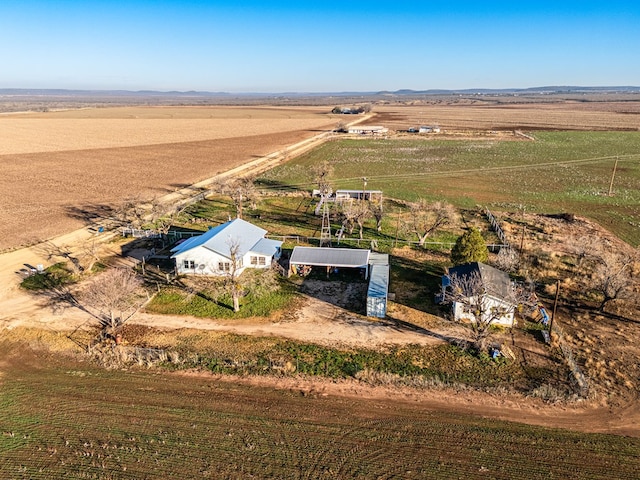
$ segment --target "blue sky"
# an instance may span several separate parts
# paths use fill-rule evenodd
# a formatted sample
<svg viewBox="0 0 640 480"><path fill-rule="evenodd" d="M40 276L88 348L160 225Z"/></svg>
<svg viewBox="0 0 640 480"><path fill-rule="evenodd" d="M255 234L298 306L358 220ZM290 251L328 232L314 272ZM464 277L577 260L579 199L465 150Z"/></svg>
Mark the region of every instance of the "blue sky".
<svg viewBox="0 0 640 480"><path fill-rule="evenodd" d="M323 92L395 90L400 89L519 88L550 85L611 86L640 85L640 1L618 1L492 2L432 1L427 2L359 1L200 1L4 0L0 2L0 88L27 88L197 90L237 92Z"/></svg>

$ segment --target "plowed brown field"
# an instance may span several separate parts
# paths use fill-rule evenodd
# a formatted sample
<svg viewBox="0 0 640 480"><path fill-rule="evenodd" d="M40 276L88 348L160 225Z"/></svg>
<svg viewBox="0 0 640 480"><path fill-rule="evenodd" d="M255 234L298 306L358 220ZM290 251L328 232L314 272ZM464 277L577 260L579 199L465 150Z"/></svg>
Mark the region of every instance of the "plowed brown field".
<svg viewBox="0 0 640 480"><path fill-rule="evenodd" d="M325 114L326 109L309 108L147 107L125 107L0 116L0 169L0 251L43 240L83 226L85 222L82 212L100 205L115 206L127 197L150 198L216 175L253 159L273 152L335 126L335 116Z"/></svg>
<svg viewBox="0 0 640 480"><path fill-rule="evenodd" d="M391 129L402 130L421 125L438 125L444 130L513 130L517 129L530 130L640 130L640 101L629 101L625 102L575 102L504 104L471 103L449 104L401 105L375 106L375 112L379 114L375 121Z"/></svg>

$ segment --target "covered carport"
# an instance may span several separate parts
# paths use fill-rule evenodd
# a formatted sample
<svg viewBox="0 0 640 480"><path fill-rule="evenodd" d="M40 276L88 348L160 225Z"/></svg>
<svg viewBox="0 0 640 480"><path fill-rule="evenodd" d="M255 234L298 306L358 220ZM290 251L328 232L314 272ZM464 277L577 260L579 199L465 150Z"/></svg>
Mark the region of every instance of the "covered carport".
<svg viewBox="0 0 640 480"><path fill-rule="evenodd" d="M314 267L325 267L328 273L335 268L339 268L362 269L366 279L369 275L369 260L370 250L360 249L321 247L309 247L295 246L290 259L289 274L304 274L307 268Z"/></svg>

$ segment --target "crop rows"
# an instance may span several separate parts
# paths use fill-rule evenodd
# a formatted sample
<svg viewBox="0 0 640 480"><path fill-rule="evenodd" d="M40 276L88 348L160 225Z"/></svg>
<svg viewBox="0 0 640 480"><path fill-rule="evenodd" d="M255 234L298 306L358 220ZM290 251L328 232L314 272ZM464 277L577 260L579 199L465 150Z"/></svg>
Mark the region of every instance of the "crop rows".
<svg viewBox="0 0 640 480"><path fill-rule="evenodd" d="M6 378L0 398L3 434L0 438L1 478L223 478L435 478L452 477L522 479L549 478L636 478L640 442L636 439L575 433L485 420L478 417L431 412L412 405L300 395L294 392L221 383L206 379L95 370L43 367Z"/></svg>

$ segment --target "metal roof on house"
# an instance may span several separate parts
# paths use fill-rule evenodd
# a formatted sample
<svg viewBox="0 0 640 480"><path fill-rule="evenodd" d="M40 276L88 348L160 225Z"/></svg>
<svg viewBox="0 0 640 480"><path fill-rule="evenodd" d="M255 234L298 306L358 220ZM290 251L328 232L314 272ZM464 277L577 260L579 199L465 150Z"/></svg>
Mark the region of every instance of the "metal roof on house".
<svg viewBox="0 0 640 480"><path fill-rule="evenodd" d="M282 241L272 239L262 238L250 249L251 252L268 256L273 255L276 250L282 246Z"/></svg>
<svg viewBox="0 0 640 480"><path fill-rule="evenodd" d="M508 274L495 268L480 262L473 262L466 264L449 268L448 271L448 277L455 275L459 277L464 277L475 274L479 276L484 288L488 294L504 300L508 300L512 297L511 292L511 281Z"/></svg>
<svg viewBox="0 0 640 480"><path fill-rule="evenodd" d="M199 236L190 238L171 250L176 255L201 246L225 257L229 258L231 245L236 242L239 246L238 255L242 256L253 249L263 239L267 231L241 219L236 219L220 225L211 229ZM261 248L266 247L264 243Z"/></svg>
<svg viewBox="0 0 640 480"><path fill-rule="evenodd" d="M295 246L290 259L290 264L295 265L327 266L349 268L367 267L369 258L370 250L342 248L320 247L307 247Z"/></svg>

